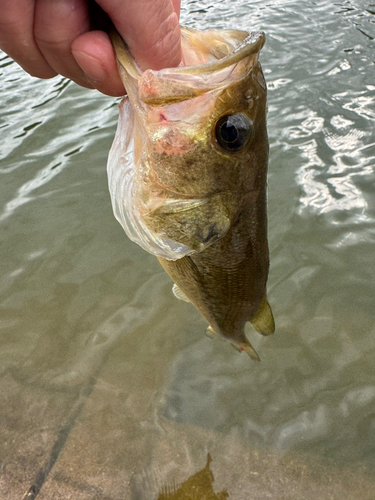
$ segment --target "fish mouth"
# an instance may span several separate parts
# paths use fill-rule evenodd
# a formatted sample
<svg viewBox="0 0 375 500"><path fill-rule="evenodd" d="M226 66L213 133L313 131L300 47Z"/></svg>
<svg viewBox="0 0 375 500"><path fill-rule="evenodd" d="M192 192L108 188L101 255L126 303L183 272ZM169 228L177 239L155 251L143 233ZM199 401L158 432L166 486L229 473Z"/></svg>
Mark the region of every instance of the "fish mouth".
<svg viewBox="0 0 375 500"><path fill-rule="evenodd" d="M229 79L234 83L244 78L257 60L258 54L265 42L265 35L262 31L251 32L236 30L222 30L219 34L218 30L208 30L202 31L181 27L183 59L186 65L175 68L167 68L157 71L149 69L142 72L135 62L122 38L115 30L111 32L111 38L116 54L120 75L127 89L137 83L139 100L148 105L161 106L193 98L220 87ZM194 53L204 53L203 60L196 60ZM188 56L189 52L194 56Z"/></svg>

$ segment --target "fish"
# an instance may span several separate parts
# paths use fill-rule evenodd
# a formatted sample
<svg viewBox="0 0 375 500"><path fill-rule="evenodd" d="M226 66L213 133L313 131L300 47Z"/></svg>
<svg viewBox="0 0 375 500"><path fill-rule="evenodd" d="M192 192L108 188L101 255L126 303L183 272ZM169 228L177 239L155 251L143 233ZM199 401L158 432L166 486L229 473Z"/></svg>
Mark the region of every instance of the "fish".
<svg viewBox="0 0 375 500"><path fill-rule="evenodd" d="M264 337L274 333L275 324L266 289L269 267L269 253L267 235L267 174L269 150L266 121L267 89L258 55L265 42L265 33L236 30L199 30L181 27L183 62L180 67L141 71L120 35L114 30L111 35L119 72L127 93L120 106L118 127L108 159L108 181L114 214L131 240L158 258L161 265L174 282L173 289L175 296L194 305L208 323L207 335L227 341L240 352L244 351L254 360L259 361L259 357L245 334L245 326L248 321Z"/></svg>

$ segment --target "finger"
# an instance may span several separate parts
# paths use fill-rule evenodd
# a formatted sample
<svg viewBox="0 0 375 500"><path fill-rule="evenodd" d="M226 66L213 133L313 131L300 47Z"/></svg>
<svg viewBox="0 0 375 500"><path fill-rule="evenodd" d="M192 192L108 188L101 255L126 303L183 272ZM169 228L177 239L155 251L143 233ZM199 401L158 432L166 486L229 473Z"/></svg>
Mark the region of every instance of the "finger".
<svg viewBox="0 0 375 500"><path fill-rule="evenodd" d="M181 0L172 0L172 2L173 8L179 20L180 16L180 12Z"/></svg>
<svg viewBox="0 0 375 500"><path fill-rule="evenodd" d="M181 61L181 39L178 15L179 7L179 2L168 0L96 0L107 13L122 36L126 41L131 52L137 62L142 69L150 68L157 70L166 67L178 66Z"/></svg>
<svg viewBox="0 0 375 500"><path fill-rule="evenodd" d="M0 0L0 48L19 64L26 72L33 76L41 78L51 78L57 74L48 63L39 49L34 39L33 28L35 2L31 0L15 0L11 1L5 0Z"/></svg>
<svg viewBox="0 0 375 500"><path fill-rule="evenodd" d="M103 93L112 96L118 96L125 95L125 90L118 73L114 52L108 35L102 31L92 31L82 35L75 40L72 45L72 52L75 59L87 77L89 82L98 90Z"/></svg>
<svg viewBox="0 0 375 500"><path fill-rule="evenodd" d="M59 74L71 79L80 85L87 86L87 80L84 73L75 60L71 51L71 46L74 40L82 34L90 29L90 22L86 0L36 0L34 24L34 36L39 49L50 66Z"/></svg>

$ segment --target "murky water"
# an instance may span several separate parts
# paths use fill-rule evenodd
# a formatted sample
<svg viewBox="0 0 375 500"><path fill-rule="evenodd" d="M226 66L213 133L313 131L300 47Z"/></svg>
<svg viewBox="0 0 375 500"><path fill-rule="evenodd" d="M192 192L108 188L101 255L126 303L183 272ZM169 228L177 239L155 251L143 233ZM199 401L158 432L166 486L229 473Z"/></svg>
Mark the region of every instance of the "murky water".
<svg viewBox="0 0 375 500"><path fill-rule="evenodd" d="M269 184L269 239L271 255L269 294L278 329L273 337L265 338L247 331L263 362L256 364L227 345L205 338L205 322L190 305L176 300L171 292L171 283L154 258L129 241L112 215L106 180L106 158L115 132L118 100L82 89L60 77L43 82L27 76L3 54L0 61L0 443L0 498L20 498L31 486L32 498L62 498L70 490L73 498L123 499L204 498L184 495L176 486L200 471L205 477L207 498L236 500L255 498L369 498L375 497L375 86L375 4L370 1L225 1L183 0L182 23L194 27L232 27L265 31L268 39L260 57L268 84L270 155Z"/></svg>

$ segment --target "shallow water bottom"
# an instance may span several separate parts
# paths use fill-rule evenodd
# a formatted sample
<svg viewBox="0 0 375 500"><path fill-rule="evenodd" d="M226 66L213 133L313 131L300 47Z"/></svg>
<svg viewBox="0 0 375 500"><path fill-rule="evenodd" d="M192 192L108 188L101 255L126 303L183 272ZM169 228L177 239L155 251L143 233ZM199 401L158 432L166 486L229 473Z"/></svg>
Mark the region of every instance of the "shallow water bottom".
<svg viewBox="0 0 375 500"><path fill-rule="evenodd" d="M8 430L0 486L0 498L82 499L141 500L145 499L172 500L232 499L243 500L268 498L309 499L323 498L342 499L373 499L375 490L374 467L362 460L340 462L337 451L305 450L276 450L275 447L256 444L250 439L244 439L242 430L234 426L229 433L214 430L208 426L177 422L166 416L176 406L169 404L165 389L166 375L164 368L169 352L157 360L151 353L146 362L135 334L132 338L115 342L94 369L94 374L70 390L58 390L31 383L9 374L2 378L2 423L6 415ZM166 306L165 324L144 339L152 344L154 335L159 336L157 344L171 339L161 339L161 335L173 335L167 324L173 324L173 311ZM120 313L122 320L130 314L128 310ZM120 319L113 316L111 323L117 323ZM131 361L125 355L132 351ZM103 329L111 329L108 322ZM119 386L119 380L124 381L123 387ZM126 362L119 362L124 355ZM210 344L205 350L212 351Z"/></svg>
<svg viewBox="0 0 375 500"><path fill-rule="evenodd" d="M204 323L188 304L173 302L168 278L160 271L148 277L133 298L104 321L85 340L86 363L76 363L72 355L70 371L51 368L38 373L35 366L21 372L10 368L2 377L1 384L2 459L3 466L0 481L0 498L144 500L213 499L243 499L284 498L300 500L321 498L344 499L373 499L375 490L375 476L369 434L361 437L368 442L368 453L363 453L365 442L354 442L362 433L350 428L344 417L356 408L364 411L371 398L371 391L342 391L341 417L330 418L327 403L292 405L286 394L291 382L280 379L269 381L270 371L280 355L278 346L262 344L263 362L255 364L226 345L201 336ZM278 425L266 414L257 422L256 407L285 416L284 405L293 408L296 416ZM293 349L284 348L293 367ZM324 398L324 392L317 390L314 398ZM277 403L274 395L279 392L282 397ZM371 415L364 420L371 423ZM190 324L185 330L181 324Z"/></svg>
<svg viewBox="0 0 375 500"><path fill-rule="evenodd" d="M118 116L118 101L75 86L61 77L42 82L27 76L5 56L0 56L0 158L0 498L31 500L127 500L220 499L316 499L351 500L375 498L375 310L375 161L374 8L359 1L281 2L188 0L183 6L182 23L195 27L234 27L266 31L267 41L260 56L268 86L270 157L268 192L269 239L271 260L268 295L276 320L276 334L265 339L250 329L246 332L262 360L257 365L224 343L205 338L205 322L190 305L174 299L171 282L154 259L128 240L111 212L105 167Z"/></svg>

